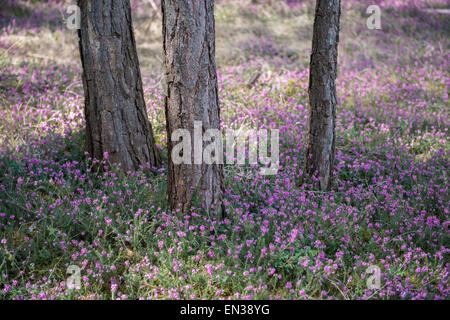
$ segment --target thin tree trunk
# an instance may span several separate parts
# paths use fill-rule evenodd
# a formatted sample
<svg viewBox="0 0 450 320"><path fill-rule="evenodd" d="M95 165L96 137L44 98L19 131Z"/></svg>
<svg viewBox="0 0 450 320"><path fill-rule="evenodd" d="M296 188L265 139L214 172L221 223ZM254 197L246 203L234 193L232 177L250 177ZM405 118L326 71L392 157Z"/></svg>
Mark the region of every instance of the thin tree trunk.
<svg viewBox="0 0 450 320"><path fill-rule="evenodd" d="M79 33L79 46L83 69L83 82L85 94L85 109L87 144L90 155L96 159L101 159L107 154L111 163L120 164L123 172L136 170L141 166L146 167L147 163L155 167L159 166L161 161L154 142L152 128L147 115L144 99L140 71L132 25L130 5L129 0L78 0L78 4L81 10L81 23Z"/></svg>
<svg viewBox="0 0 450 320"><path fill-rule="evenodd" d="M202 134L208 129L220 129L219 107L215 58L215 37L214 4L213 0L180 1L176 0L162 0L161 5L162 10L164 59L167 88L165 101L168 141L168 197L172 209L180 208L184 212L188 211L196 200L202 204L204 208L217 214L222 211L221 198L223 191L223 164L194 164L194 152L190 153L192 164L174 164L171 155L174 144L171 140L172 134L176 129L188 129L192 139L191 145L194 146L194 121L202 121Z"/></svg>
<svg viewBox="0 0 450 320"><path fill-rule="evenodd" d="M339 31L340 7L340 0L318 0L316 6L313 34L309 87L310 115L308 145L306 153L305 172L311 175L318 174L319 184L320 189L327 190L331 187L331 179L333 168L335 149L335 125L337 98L335 80L337 76L337 66Z"/></svg>

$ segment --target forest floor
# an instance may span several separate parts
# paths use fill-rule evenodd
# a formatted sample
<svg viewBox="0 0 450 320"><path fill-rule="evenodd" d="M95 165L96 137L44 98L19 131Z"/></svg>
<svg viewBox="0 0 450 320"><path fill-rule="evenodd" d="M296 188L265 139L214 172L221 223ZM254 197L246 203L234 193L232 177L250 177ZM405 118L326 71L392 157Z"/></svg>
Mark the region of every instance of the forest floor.
<svg viewBox="0 0 450 320"><path fill-rule="evenodd" d="M216 1L216 57L223 128L264 128L280 130L280 169L275 176L260 176L257 167L226 165L226 219L220 222L199 209L183 216L170 212L165 195L166 185L165 168L154 176L138 172L124 176L109 168L103 176L92 170L93 160L85 153L83 99L76 31L69 30L64 23L70 1L36 1L2 0L0 20L0 299L139 299L449 299L449 197L448 189L450 156L449 127L449 15L440 9L446 9L446 0L399 0L343 1L339 53L337 132L337 149L333 189L328 193L310 191L309 186L295 183L302 172L308 120L308 69L314 11L313 1L271 1L275 4L250 6L250 1ZM132 1L135 31L149 115L163 159L167 159L163 97L161 20L147 1ZM368 30L366 8L372 3L381 6L381 30ZM68 276L78 267L81 280L79 290L67 289ZM257 72L262 75L252 87L246 85ZM379 270L379 288L369 285Z"/></svg>

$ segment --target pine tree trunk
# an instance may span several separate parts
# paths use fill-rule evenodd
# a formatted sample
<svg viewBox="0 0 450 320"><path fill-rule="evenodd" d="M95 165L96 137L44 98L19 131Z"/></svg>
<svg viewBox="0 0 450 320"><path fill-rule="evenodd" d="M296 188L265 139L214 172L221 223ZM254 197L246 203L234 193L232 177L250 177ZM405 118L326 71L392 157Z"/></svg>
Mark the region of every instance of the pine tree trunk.
<svg viewBox="0 0 450 320"><path fill-rule="evenodd" d="M96 159L101 159L107 154L111 163L120 164L122 172L137 170L140 166L146 167L147 163L155 167L160 166L160 158L154 142L152 128L147 115L144 99L140 72L131 18L131 12L129 0L78 0L78 5L81 10L81 24L79 32L79 45L83 71L83 81L85 96L85 109L87 144L90 155Z"/></svg>
<svg viewBox="0 0 450 320"><path fill-rule="evenodd" d="M318 174L319 184L320 189L325 190L330 190L335 150L335 125L337 98L335 80L337 76L337 66L339 31L340 7L340 0L318 0L316 6L315 18L314 22L309 86L310 116L308 145L306 154L305 171L310 175Z"/></svg>
<svg viewBox="0 0 450 320"><path fill-rule="evenodd" d="M180 1L176 0L163 0L161 4L163 19L163 37L164 59L167 88L165 103L168 140L168 197L172 209L180 208L184 212L188 211L197 200L206 209L218 215L222 212L221 197L223 190L223 164L194 164L194 152L191 152L191 164L174 164L172 160L172 149L175 143L171 141L172 133L178 129L188 129L192 139L191 145L194 146L194 121L201 121L203 132L208 129L220 129L219 105L215 56L215 37L214 4L213 0Z"/></svg>

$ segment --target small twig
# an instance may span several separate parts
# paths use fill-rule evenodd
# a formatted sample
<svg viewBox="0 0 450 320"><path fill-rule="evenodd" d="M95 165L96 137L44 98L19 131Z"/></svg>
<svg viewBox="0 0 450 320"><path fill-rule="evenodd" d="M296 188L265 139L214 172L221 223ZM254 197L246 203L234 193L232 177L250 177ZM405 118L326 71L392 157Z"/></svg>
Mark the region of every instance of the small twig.
<svg viewBox="0 0 450 320"><path fill-rule="evenodd" d="M156 12L159 17L161 17L160 14L158 6L155 4L154 0L149 0L150 4L152 7Z"/></svg>
<svg viewBox="0 0 450 320"><path fill-rule="evenodd" d="M247 86L250 90L253 87L258 80L261 75L262 75L261 71L258 71L258 72L254 74L247 84Z"/></svg>
<svg viewBox="0 0 450 320"><path fill-rule="evenodd" d="M30 53L25 55L28 57L35 58L39 59L55 61L55 62L64 63L65 61L61 59L56 58L48 56L45 56L37 54L32 54Z"/></svg>

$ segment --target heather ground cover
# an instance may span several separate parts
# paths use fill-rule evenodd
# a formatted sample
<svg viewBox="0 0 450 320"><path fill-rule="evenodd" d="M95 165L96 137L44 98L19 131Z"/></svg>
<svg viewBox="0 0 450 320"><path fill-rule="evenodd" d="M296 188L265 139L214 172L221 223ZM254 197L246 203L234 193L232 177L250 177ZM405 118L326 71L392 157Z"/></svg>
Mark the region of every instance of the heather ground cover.
<svg viewBox="0 0 450 320"><path fill-rule="evenodd" d="M244 1L216 1L217 62L223 128L280 128L280 169L275 176L260 176L256 167L226 165L226 219L218 222L199 208L185 215L169 211L165 195L166 183L165 168L152 175L139 171L126 176L109 167L108 159L92 159L85 153L83 101L76 33L64 26L65 11L71 1L29 1L7 0L1 3L0 24L0 293L1 299L184 299L449 299L449 213L448 170L450 161L449 122L449 14L429 10L449 7L445 0L387 1L343 1L339 58L336 166L332 191L326 194L296 183L302 172L308 120L308 70L314 8L312 1L280 1L269 5L253 5ZM149 115L163 158L167 160L162 77L160 20L146 1L133 1L135 29ZM368 30L365 9L372 3L382 8L382 30ZM81 267L81 290L69 290L66 284L70 264ZM377 266L381 273L381 289L367 288L368 266ZM93 169L95 161L103 161L107 169L102 175ZM260 71L259 79L251 88L247 83Z"/></svg>

